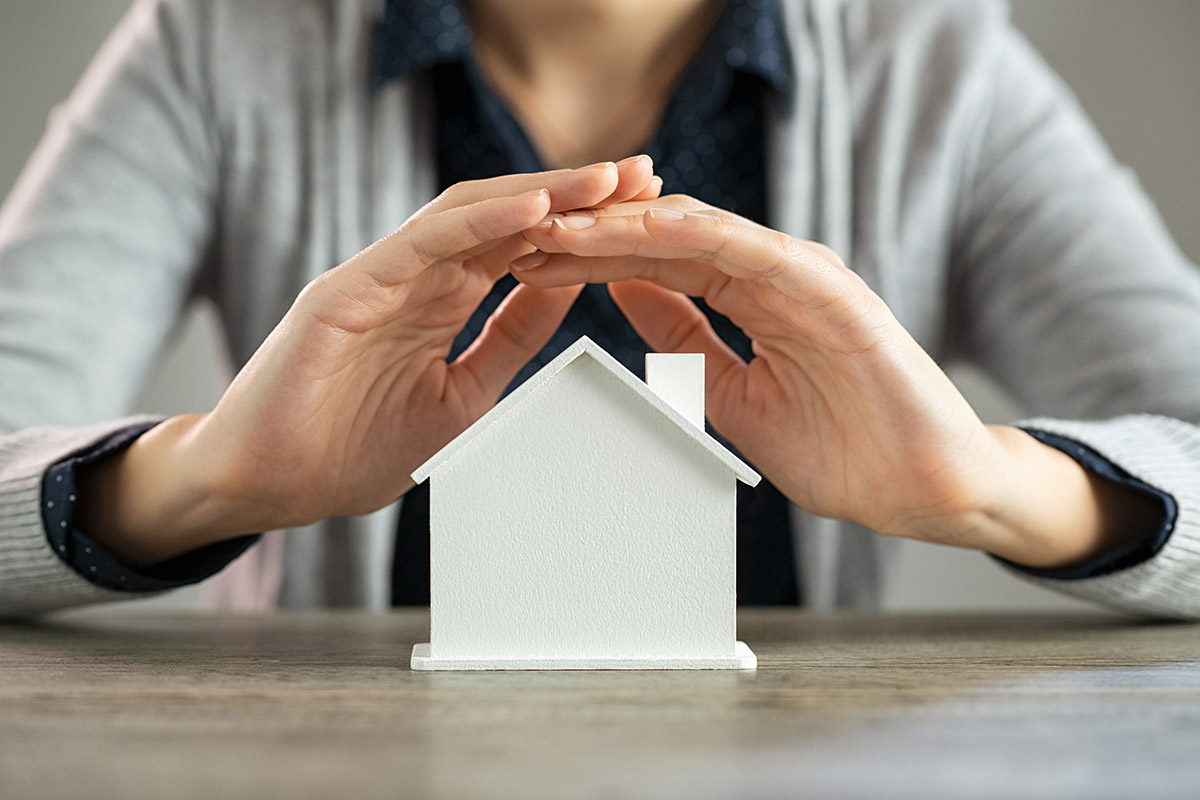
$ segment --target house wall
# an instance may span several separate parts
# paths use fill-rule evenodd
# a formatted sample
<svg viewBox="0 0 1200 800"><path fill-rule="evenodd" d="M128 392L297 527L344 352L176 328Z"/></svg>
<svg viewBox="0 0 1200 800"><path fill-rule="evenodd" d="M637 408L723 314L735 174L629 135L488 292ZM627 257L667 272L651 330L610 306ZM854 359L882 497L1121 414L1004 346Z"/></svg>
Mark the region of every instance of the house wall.
<svg viewBox="0 0 1200 800"><path fill-rule="evenodd" d="M586 354L577 359L478 434L431 477L432 653L435 657L563 657L732 655L735 641L735 476L708 452Z"/></svg>

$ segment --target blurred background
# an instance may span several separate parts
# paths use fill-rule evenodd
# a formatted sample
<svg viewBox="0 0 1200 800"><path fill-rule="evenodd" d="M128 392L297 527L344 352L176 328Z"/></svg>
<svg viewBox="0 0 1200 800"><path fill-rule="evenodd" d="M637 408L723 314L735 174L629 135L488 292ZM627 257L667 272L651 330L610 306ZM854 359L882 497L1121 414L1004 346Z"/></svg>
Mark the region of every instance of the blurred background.
<svg viewBox="0 0 1200 800"><path fill-rule="evenodd" d="M1200 50L1195 43L1200 30L1200 3L1190 0L1017 0L1011 4L1014 21L1076 92L1120 161L1130 165L1156 200L1170 229L1194 262L1200 257L1200 90ZM48 112L69 93L109 30L128 7L130 0L0 0L0 197L5 197L44 130ZM887 603L893 609L1066 608L1083 604L1030 585L1002 571L982 554L905 541ZM199 305L183 320L159 367L142 392L136 409L167 414L209 410L219 397L230 370L221 356L220 335L211 310ZM951 373L986 421L1002 422L1021 417L1021 410L977 372L952 366ZM123 606L172 608L197 604L201 590L191 589L166 597Z"/></svg>

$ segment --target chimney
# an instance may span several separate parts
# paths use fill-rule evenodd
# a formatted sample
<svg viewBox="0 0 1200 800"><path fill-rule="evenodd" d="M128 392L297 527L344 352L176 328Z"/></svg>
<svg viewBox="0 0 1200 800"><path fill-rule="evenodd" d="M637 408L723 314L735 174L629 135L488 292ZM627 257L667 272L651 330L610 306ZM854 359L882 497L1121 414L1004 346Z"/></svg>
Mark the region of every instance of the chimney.
<svg viewBox="0 0 1200 800"><path fill-rule="evenodd" d="M673 408L695 425L703 429L705 414L704 394L705 386L703 354L672 354L648 353L645 362L646 382L651 390Z"/></svg>

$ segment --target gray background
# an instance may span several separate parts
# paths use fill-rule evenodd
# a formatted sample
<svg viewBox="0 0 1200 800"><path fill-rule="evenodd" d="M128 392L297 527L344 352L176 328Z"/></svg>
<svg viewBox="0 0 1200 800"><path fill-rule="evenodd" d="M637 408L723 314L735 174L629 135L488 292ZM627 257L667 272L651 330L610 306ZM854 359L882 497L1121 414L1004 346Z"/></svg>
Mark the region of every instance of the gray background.
<svg viewBox="0 0 1200 800"><path fill-rule="evenodd" d="M1158 203L1172 232L1194 261L1200 253L1200 93L1200 50L1195 44L1200 28L1200 2L1181 0L1015 0L1012 13L1017 24L1074 89L1119 158L1133 167ZM129 0L0 0L0 195L6 195L44 129L47 113L69 92L105 36L129 4ZM895 608L976 608L1061 607L1079 604L1006 575L981 554L906 542L899 557L898 578L888 594L888 606ZM230 371L220 356L219 336L211 310L201 307L190 312L138 402L138 409L170 414L211 409ZM953 375L987 421L1004 421L1019 415L1019 410L974 371L952 368ZM199 594L190 589L167 601L150 601L158 605L194 604Z"/></svg>

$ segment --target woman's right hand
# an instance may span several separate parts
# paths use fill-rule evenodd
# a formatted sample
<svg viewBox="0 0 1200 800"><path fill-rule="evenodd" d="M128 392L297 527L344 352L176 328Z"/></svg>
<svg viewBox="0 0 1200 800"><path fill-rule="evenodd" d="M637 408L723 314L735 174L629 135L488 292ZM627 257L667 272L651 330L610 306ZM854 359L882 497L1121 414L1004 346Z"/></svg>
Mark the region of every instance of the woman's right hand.
<svg viewBox="0 0 1200 800"><path fill-rule="evenodd" d="M446 361L455 337L513 260L535 249L521 234L552 213L656 196L660 186L645 156L620 163L456 184L423 208L396 231L313 281L234 380L212 413L172 418L143 435L125 452L80 471L76 524L130 567L146 566L207 543L257 531L308 524L329 516L365 514L389 504L413 485L409 473L489 409L521 367L547 343L582 287L544 289L519 285L492 314L477 340L450 365Z"/></svg>

